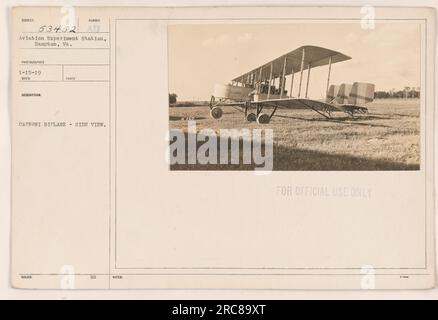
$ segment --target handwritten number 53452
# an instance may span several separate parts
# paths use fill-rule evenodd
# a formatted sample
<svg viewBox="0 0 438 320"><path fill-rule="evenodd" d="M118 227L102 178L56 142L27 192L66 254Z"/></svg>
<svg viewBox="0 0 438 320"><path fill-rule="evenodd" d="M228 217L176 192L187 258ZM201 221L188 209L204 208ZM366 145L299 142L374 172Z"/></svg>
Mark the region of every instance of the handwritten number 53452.
<svg viewBox="0 0 438 320"><path fill-rule="evenodd" d="M60 26L46 25L42 25L41 27L40 25L39 32L41 33L45 32L50 33L54 32L55 33L75 33L76 31L76 26L66 26L62 27Z"/></svg>

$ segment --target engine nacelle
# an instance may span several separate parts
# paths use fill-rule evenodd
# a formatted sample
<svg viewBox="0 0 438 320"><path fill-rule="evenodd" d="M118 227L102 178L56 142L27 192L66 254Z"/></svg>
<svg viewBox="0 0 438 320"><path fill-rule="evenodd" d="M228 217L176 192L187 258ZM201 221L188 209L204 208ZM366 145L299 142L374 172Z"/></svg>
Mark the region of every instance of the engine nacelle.
<svg viewBox="0 0 438 320"><path fill-rule="evenodd" d="M375 85L370 83L363 83L355 82L353 85L349 95L348 103L350 104L357 105L363 105L370 102L374 101L374 97Z"/></svg>
<svg viewBox="0 0 438 320"><path fill-rule="evenodd" d="M215 98L223 99L238 100L245 100L249 98L249 94L255 89L245 87L235 86L227 84L226 85L222 84L216 84L214 88L214 94L213 94Z"/></svg>

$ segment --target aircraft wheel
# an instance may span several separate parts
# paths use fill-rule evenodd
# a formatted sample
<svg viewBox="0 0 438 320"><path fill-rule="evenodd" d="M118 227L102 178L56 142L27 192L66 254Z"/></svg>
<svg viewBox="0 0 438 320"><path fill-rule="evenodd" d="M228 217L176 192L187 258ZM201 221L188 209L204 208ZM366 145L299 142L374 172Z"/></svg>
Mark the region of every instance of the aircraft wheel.
<svg viewBox="0 0 438 320"><path fill-rule="evenodd" d="M265 124L269 123L270 119L269 115L262 113L260 113L257 119L257 122L260 124Z"/></svg>
<svg viewBox="0 0 438 320"><path fill-rule="evenodd" d="M213 107L210 111L210 115L215 119L220 119L222 117L223 113L222 109L219 107Z"/></svg>
<svg viewBox="0 0 438 320"><path fill-rule="evenodd" d="M247 113L246 120L249 122L253 122L257 120L257 117L255 113L249 113L248 115Z"/></svg>

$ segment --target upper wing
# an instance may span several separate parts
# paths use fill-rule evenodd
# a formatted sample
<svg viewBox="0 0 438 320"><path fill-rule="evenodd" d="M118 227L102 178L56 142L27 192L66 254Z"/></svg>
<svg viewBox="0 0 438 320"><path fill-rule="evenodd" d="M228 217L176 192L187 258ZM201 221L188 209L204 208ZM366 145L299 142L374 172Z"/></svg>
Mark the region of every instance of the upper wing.
<svg viewBox="0 0 438 320"><path fill-rule="evenodd" d="M301 63L304 54L304 71L309 66L312 68L320 66L328 65L331 57L331 63L335 63L351 59L352 58L339 52L324 48L315 46L303 46L277 58L267 63L241 75L233 79L232 81L237 81L246 84L251 82L251 75L256 75L259 81L264 81L270 79L270 66L272 63L273 69L273 74L278 76L282 74L284 65L284 58L286 57L285 75L289 75L293 72L299 72L301 69Z"/></svg>

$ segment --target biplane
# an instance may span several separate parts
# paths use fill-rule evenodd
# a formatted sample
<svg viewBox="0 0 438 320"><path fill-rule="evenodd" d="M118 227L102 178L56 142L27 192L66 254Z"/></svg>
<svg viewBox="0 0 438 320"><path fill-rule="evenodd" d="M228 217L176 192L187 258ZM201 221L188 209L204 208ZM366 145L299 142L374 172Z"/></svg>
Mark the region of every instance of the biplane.
<svg viewBox="0 0 438 320"><path fill-rule="evenodd" d="M368 109L363 105L374 100L374 84L356 82L352 84L330 85L330 75L333 64L351 59L351 57L335 51L315 46L303 46L231 80L231 84L222 85L216 84L209 104L211 116L216 119L221 118L223 114L222 107L230 106L236 108L244 113L244 119L251 122L256 121L261 124L269 123L279 107L291 109L298 108L307 108L330 120L332 112L344 112L353 118L356 113L367 113ZM317 100L308 98L309 81L311 69L328 65L328 71L325 100ZM302 96L303 75L307 71L305 88ZM296 91L296 96L292 96L295 82L299 82ZM286 76L290 77L289 92L286 87ZM294 81L296 74L300 75L298 81ZM270 113L264 113L263 110L270 108Z"/></svg>

